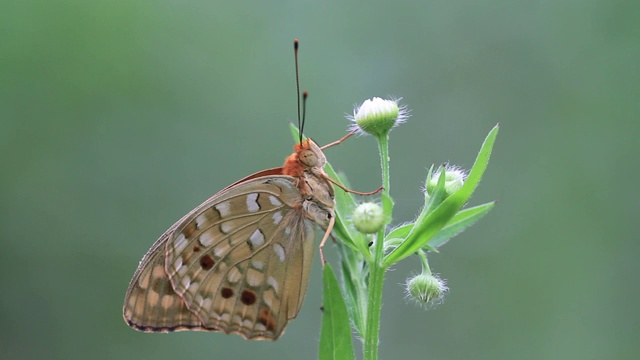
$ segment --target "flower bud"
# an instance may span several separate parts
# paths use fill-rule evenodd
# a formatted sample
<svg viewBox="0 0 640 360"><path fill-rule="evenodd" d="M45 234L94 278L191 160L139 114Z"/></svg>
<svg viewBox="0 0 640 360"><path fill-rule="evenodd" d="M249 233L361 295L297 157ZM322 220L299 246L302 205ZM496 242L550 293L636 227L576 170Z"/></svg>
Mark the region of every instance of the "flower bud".
<svg viewBox="0 0 640 360"><path fill-rule="evenodd" d="M384 215L382 207L374 203L364 203L357 206L353 214L352 220L355 227L359 232L366 234L370 234L378 232L384 225Z"/></svg>
<svg viewBox="0 0 640 360"><path fill-rule="evenodd" d="M375 96L374 98L366 100L354 111L354 115L348 118L355 123L351 125L350 130L354 130L360 134L368 133L377 136L381 136L387 134L393 127L405 122L408 117L408 112L404 106L398 107L398 100L386 100Z"/></svg>
<svg viewBox="0 0 640 360"><path fill-rule="evenodd" d="M421 304L431 304L440 302L443 299L444 295L448 289L444 280L442 280L431 274L423 273L407 279L406 287L407 295L416 301Z"/></svg>
<svg viewBox="0 0 640 360"><path fill-rule="evenodd" d="M433 194L436 188L442 172L443 170L445 174L445 179L444 187L446 195L449 196L458 191L462 187L467 176L466 172L462 169L456 166L451 166L447 165L446 167L440 169L433 174L426 184L426 188L427 194Z"/></svg>

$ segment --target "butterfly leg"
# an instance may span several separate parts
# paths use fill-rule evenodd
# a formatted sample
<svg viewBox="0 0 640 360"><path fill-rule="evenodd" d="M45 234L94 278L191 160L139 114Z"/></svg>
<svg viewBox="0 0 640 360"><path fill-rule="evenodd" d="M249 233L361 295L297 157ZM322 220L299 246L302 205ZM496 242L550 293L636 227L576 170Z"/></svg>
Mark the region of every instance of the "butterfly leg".
<svg viewBox="0 0 640 360"><path fill-rule="evenodd" d="M340 188L346 192L351 193L358 195L365 196L373 195L383 190L383 186L371 192L361 192L353 190L347 188L343 185L332 179L325 174L324 178ZM357 131L352 131L347 134L338 140L331 143L324 145L319 149L324 150L328 148L339 144L343 142L350 137L354 135Z"/></svg>
<svg viewBox="0 0 640 360"><path fill-rule="evenodd" d="M323 252L323 248L327 240L331 234L332 229L335 223L335 216L332 216L330 220L319 247L319 251L322 264L323 268L326 263Z"/></svg>
<svg viewBox="0 0 640 360"><path fill-rule="evenodd" d="M325 145L320 148L322 150L324 150L328 148L339 144L343 142L347 139L352 136L357 132L353 131L344 136L338 140L331 143Z"/></svg>
<svg viewBox="0 0 640 360"><path fill-rule="evenodd" d="M367 196L373 195L378 193L384 189L382 186L375 190L376 191L366 192L361 192L349 189L335 180L327 176L326 175L326 180L327 180L332 183L346 192L356 194L356 195Z"/></svg>

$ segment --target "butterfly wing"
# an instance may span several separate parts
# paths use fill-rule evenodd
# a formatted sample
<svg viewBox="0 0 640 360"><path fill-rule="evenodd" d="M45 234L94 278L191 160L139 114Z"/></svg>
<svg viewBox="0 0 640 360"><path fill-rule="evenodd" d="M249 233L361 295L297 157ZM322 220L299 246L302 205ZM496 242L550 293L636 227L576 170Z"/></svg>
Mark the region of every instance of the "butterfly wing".
<svg viewBox="0 0 640 360"><path fill-rule="evenodd" d="M131 283L125 302L124 315L128 323L135 328L150 331L164 331L193 329L236 333L248 339L275 339L281 335L288 321L297 315L305 295L314 247L314 223L305 218L301 205L302 198L294 183L296 179L286 176L267 176L249 180L225 189L208 200L181 219L159 239L142 261ZM151 286L157 282L170 287ZM161 273L159 266L164 259L164 267Z"/></svg>
<svg viewBox="0 0 640 360"><path fill-rule="evenodd" d="M141 331L164 332L192 329L215 330L217 329L206 329L198 317L187 308L182 298L175 293L164 268L165 263L164 248L168 236L166 232L153 246L142 260L132 279L125 297L123 313L125 320L129 326Z"/></svg>

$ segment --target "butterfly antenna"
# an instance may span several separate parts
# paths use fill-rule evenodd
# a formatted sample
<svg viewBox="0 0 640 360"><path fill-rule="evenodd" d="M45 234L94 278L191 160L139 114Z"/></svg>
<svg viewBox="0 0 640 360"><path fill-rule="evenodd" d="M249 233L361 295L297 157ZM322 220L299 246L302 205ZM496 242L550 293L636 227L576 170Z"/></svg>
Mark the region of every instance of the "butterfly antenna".
<svg viewBox="0 0 640 360"><path fill-rule="evenodd" d="M297 115L299 135L299 139L300 145L302 142L302 138L304 121L304 117L305 116L301 117L301 103L299 74L298 55L299 43L298 39L294 39L294 50L295 72L296 83L297 99Z"/></svg>
<svg viewBox="0 0 640 360"><path fill-rule="evenodd" d="M303 132L304 134L304 128L306 117L307 100L308 96L308 91L303 91L302 102L302 125L300 129L300 142L302 142Z"/></svg>

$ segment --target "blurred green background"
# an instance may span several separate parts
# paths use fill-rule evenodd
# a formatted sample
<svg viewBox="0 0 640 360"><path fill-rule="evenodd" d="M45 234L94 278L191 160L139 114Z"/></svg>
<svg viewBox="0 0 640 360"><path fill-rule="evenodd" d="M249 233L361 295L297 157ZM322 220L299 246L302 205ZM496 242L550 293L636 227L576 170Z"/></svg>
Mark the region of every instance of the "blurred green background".
<svg viewBox="0 0 640 360"><path fill-rule="evenodd" d="M321 278L317 259L302 312L278 342L248 342L237 336L209 333L143 334L126 327L121 315L124 293L140 258L163 231L193 207L223 187L254 171L280 165L294 145L288 127L296 112L292 38L301 38L301 82L311 92L306 132L321 144L343 136L353 105L373 96L400 96L413 113L409 122L391 133L392 194L396 202L395 224L414 218L423 200L420 191L429 164L449 161L469 169L484 137L498 121L502 126L487 173L471 204L498 199L498 205L485 219L430 257L433 270L447 280L451 289L444 304L426 312L405 299L402 283L420 267L412 257L388 273L384 298L380 354L382 359L631 359L640 357L638 198L634 183L638 176L640 3L625 1L328 1L4 1L0 3L0 80L1 242L0 359L85 359L315 359L320 322ZM346 172L355 189L372 190L380 184L375 140L362 136L326 152L335 167ZM337 254L330 249L326 252L334 263Z"/></svg>

